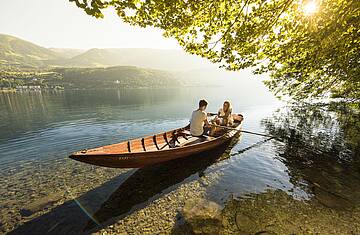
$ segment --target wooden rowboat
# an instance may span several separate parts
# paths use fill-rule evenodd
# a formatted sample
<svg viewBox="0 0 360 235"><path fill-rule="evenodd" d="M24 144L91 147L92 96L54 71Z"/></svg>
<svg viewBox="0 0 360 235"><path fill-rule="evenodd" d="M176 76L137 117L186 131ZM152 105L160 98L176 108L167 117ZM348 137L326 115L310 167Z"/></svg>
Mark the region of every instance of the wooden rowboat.
<svg viewBox="0 0 360 235"><path fill-rule="evenodd" d="M242 122L242 115L235 115L233 129L231 130L221 129L216 131L214 136L203 136L197 137L190 135L189 126L154 135L122 142L115 144L99 147L93 149L83 150L74 153L69 156L70 158L78 161L100 166L115 168L141 168L146 166L168 161L179 158L185 157L213 149L228 142L241 130Z"/></svg>

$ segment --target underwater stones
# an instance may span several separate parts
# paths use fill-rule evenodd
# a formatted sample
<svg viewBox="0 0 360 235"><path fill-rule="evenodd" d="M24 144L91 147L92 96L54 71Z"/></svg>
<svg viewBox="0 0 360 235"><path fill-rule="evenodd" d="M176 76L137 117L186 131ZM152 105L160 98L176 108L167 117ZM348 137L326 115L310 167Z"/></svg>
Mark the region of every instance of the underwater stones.
<svg viewBox="0 0 360 235"><path fill-rule="evenodd" d="M30 203L20 210L20 213L21 215L26 217L32 215L32 214L42 210L47 207L51 205L56 203L58 201L63 197L63 194L61 193L54 193L38 199Z"/></svg>
<svg viewBox="0 0 360 235"><path fill-rule="evenodd" d="M184 217L189 219L197 217L202 218L216 218L220 216L221 208L217 203L207 200L200 198L196 198L192 199L186 200L183 210Z"/></svg>
<svg viewBox="0 0 360 235"><path fill-rule="evenodd" d="M252 218L248 215L245 213L244 213L238 212L240 213L236 213L235 218L235 222L238 229L243 232L246 231L253 230L255 229L254 218Z"/></svg>
<svg viewBox="0 0 360 235"><path fill-rule="evenodd" d="M182 211L185 221L189 224L192 229L192 232L196 234L213 234L218 232L221 227L222 220L221 217L221 207L217 203L200 198L191 199L186 201L184 207Z"/></svg>
<svg viewBox="0 0 360 235"><path fill-rule="evenodd" d="M326 207L336 209L347 209L352 207L353 205L352 203L345 198L338 195L332 192L328 191L325 190L319 187L315 187L314 190L315 197L319 203L325 206Z"/></svg>
<svg viewBox="0 0 360 235"><path fill-rule="evenodd" d="M345 211L341 210L337 211L323 206L313 199L307 201L297 200L280 190L269 190L259 194L255 194L250 198L246 198L238 200L231 199L227 201L222 213L223 218L227 220L227 223L223 223L225 234L304 234L359 234L360 231L359 208L349 211ZM234 219L237 223L233 223Z"/></svg>
<svg viewBox="0 0 360 235"><path fill-rule="evenodd" d="M205 192L203 187L199 187L195 180L183 184L169 193L165 194L139 210L135 211L124 218L120 219L115 223L113 228L107 227L95 233L101 235L103 231L107 231L110 234L163 234L184 234L182 230L178 229L178 227L183 220L183 217L181 213L183 207L186 201L195 198L203 197Z"/></svg>

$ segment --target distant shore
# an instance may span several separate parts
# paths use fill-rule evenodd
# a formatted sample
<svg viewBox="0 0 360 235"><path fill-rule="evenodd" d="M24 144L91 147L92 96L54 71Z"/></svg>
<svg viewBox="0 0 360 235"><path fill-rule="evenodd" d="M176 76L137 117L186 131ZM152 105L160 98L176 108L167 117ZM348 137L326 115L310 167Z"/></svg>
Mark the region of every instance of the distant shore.
<svg viewBox="0 0 360 235"><path fill-rule="evenodd" d="M203 87L210 87L208 88L214 87L218 87L220 86L213 85L209 85L205 86L201 85L183 85L179 86L172 86L160 87L162 86L156 87L109 87L89 88L65 88L61 87L55 88L45 88L47 87L34 89L32 88L24 89L10 88L6 88L0 89L0 93L8 93L13 92L11 93L20 92L29 92L50 91L67 91L72 90L70 91L79 90L109 90L130 89L134 89L138 90L145 89L173 89L182 88Z"/></svg>
<svg viewBox="0 0 360 235"><path fill-rule="evenodd" d="M5 93L15 92L18 91L14 88L10 88L8 89L0 89L0 92Z"/></svg>

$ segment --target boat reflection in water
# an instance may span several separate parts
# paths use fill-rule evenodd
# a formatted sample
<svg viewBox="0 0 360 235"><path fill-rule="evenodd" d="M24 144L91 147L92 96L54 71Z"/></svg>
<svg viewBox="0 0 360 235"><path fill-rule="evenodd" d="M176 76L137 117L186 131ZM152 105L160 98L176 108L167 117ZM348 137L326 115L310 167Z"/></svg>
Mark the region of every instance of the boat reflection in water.
<svg viewBox="0 0 360 235"><path fill-rule="evenodd" d="M202 176L205 169L214 163L221 160L228 158L230 150L239 139L239 135L223 145L210 151L180 159L178 159L161 164L139 169L124 182L120 186L108 199L93 216L94 221L90 219L84 230L96 229L96 223L104 225L108 225L120 219L136 210L143 208L152 201L158 198L163 194L172 191L181 183L195 179Z"/></svg>

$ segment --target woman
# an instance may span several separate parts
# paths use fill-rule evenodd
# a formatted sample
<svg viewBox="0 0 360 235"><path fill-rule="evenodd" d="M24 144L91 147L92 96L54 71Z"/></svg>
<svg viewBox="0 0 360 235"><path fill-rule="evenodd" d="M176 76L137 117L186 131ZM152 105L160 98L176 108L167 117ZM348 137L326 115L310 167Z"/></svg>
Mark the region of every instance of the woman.
<svg viewBox="0 0 360 235"><path fill-rule="evenodd" d="M216 124L220 125L229 126L233 125L234 119L233 121L232 111L232 107L229 101L225 101L223 104L223 108L221 108L219 109L217 118L215 120Z"/></svg>

